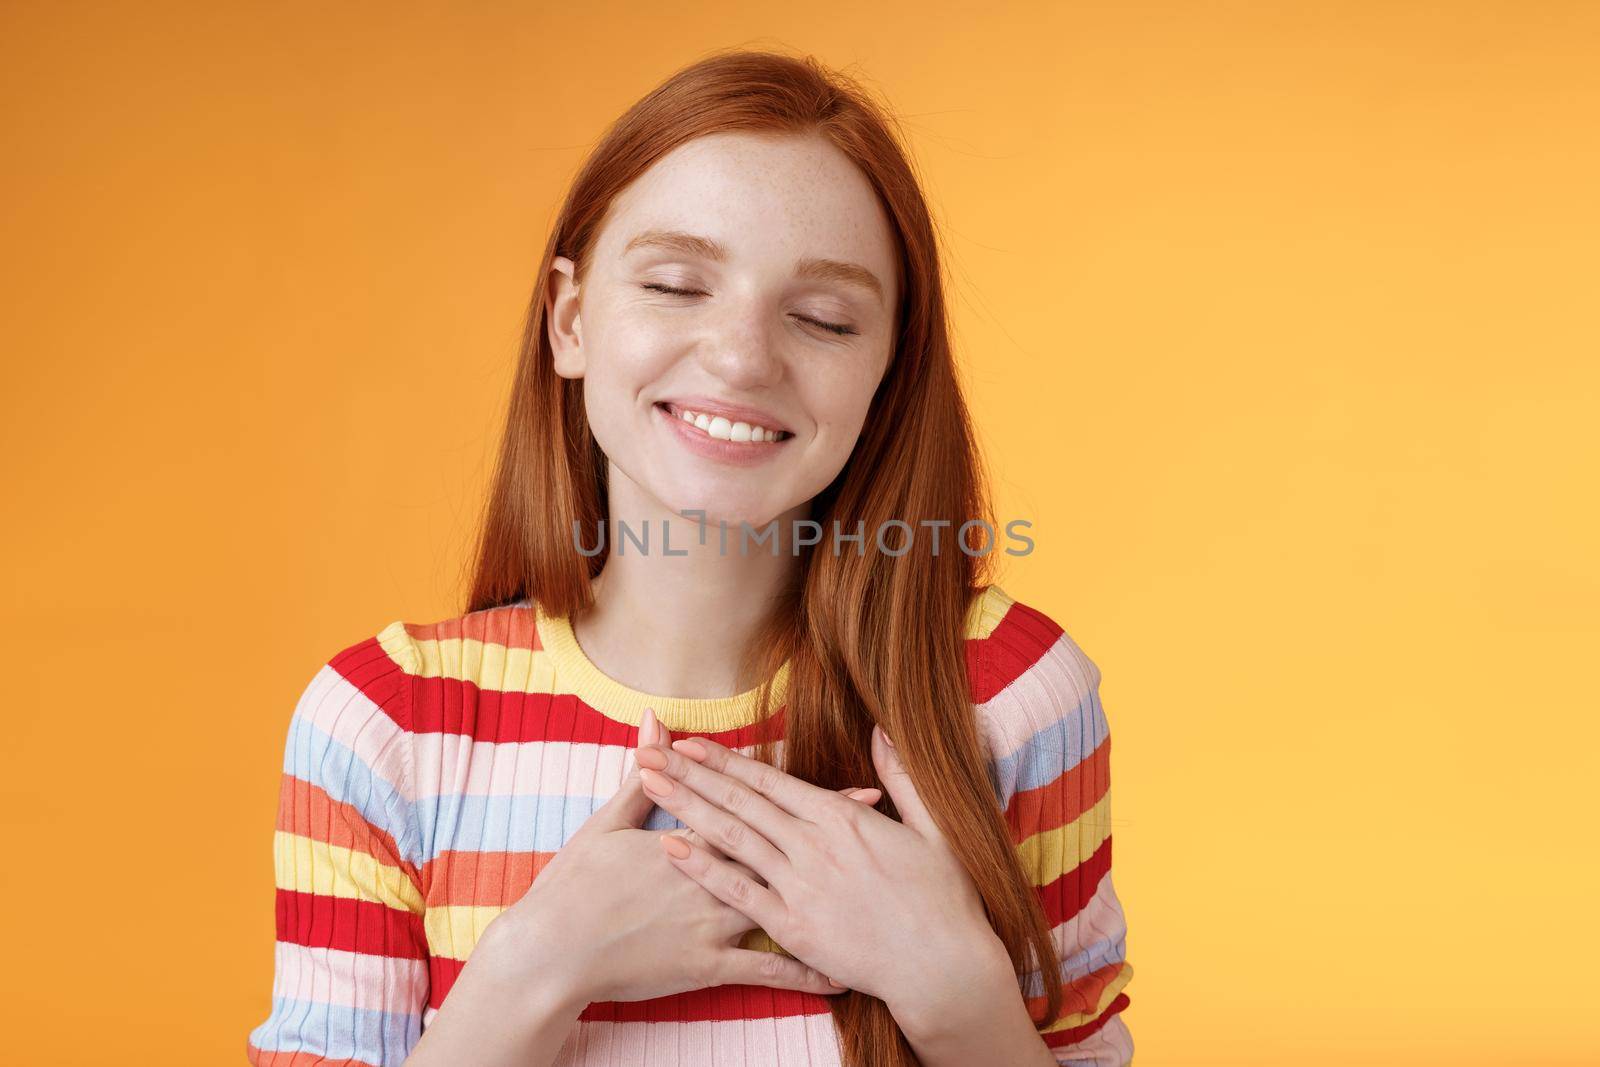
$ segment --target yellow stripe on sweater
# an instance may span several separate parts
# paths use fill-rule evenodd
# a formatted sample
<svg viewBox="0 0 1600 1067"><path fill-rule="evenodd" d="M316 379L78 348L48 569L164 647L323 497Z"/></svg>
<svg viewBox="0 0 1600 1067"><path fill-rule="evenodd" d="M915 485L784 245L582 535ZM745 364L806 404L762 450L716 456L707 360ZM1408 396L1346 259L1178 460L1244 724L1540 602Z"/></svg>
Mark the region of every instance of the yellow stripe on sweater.
<svg viewBox="0 0 1600 1067"><path fill-rule="evenodd" d="M431 955L463 961L467 959L492 921L507 909L492 905L447 905L428 909L422 920ZM758 927L745 931L738 946L755 951L768 951L790 955Z"/></svg>
<svg viewBox="0 0 1600 1067"><path fill-rule="evenodd" d="M1125 961L1121 965L1119 972L1103 989L1096 1006L1090 1011L1063 1015L1060 1019L1039 1031L1042 1035L1087 1024L1102 1014L1115 998L1129 982L1133 976L1133 967Z"/></svg>
<svg viewBox="0 0 1600 1067"><path fill-rule="evenodd" d="M1108 790L1096 804L1070 823L1031 835L1018 844L1017 850L1024 869L1030 873L1036 886L1045 886L1089 859L1111 833L1109 820L1110 794Z"/></svg>
<svg viewBox="0 0 1600 1067"><path fill-rule="evenodd" d="M966 639L981 639L989 637L1009 610L1013 600L1000 586L991 584L971 599L965 620L964 635Z"/></svg>
<svg viewBox="0 0 1600 1067"><path fill-rule="evenodd" d="M463 961L467 959L491 922L508 908L496 905L451 905L429 908L424 917L424 928L431 955Z"/></svg>
<svg viewBox="0 0 1600 1067"><path fill-rule="evenodd" d="M277 887L284 890L379 903L397 909L419 914L424 911L425 903L417 887L402 870L382 863L370 854L280 830L274 833L274 862Z"/></svg>

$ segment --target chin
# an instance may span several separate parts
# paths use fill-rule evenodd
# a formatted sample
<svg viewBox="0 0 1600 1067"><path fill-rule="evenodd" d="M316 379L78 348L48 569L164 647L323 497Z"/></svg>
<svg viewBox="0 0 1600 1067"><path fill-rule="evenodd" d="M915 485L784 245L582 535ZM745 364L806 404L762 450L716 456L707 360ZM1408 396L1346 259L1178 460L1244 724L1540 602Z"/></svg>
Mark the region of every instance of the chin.
<svg viewBox="0 0 1600 1067"><path fill-rule="evenodd" d="M705 512L703 520L714 529L720 521L732 530L736 530L742 521L758 529L783 515L788 509L780 503L774 503L764 495L732 493L725 484L706 492L683 491L666 496L670 510L679 515L686 511ZM708 533L708 545L716 534ZM691 517L698 520L702 517L697 514Z"/></svg>

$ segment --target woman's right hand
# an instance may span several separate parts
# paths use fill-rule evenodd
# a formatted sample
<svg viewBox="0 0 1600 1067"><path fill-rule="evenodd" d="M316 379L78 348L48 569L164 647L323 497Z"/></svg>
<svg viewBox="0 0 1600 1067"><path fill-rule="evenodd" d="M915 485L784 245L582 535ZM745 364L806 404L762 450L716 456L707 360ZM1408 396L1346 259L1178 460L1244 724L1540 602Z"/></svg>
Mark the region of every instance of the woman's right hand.
<svg viewBox="0 0 1600 1067"><path fill-rule="evenodd" d="M490 923L513 959L513 967L548 982L554 970L568 987L562 991L575 1003L641 1000L723 984L752 984L828 995L842 992L824 975L783 953L739 948L735 942L756 924L671 866L658 841L664 832L640 828L655 803L643 790L636 761L616 794L592 814L537 875L525 895ZM671 743L670 735L647 708L637 743ZM876 788L840 790L870 806L882 795ZM688 836L703 847L711 846L685 827L668 832Z"/></svg>

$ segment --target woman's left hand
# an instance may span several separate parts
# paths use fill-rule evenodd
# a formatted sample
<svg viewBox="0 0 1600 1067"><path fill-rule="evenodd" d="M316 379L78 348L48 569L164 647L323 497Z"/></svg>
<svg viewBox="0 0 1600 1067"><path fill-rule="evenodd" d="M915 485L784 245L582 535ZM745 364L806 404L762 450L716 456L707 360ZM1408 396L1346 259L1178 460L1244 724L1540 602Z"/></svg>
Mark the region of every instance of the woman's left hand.
<svg viewBox="0 0 1600 1067"><path fill-rule="evenodd" d="M721 900L748 916L790 954L841 984L883 999L897 1017L927 1017L957 1003L972 981L1013 972L1005 949L987 921L977 889L919 796L895 749L874 725L871 758L903 821L701 738L678 740L671 747L645 746L636 751L644 786L657 803L726 855L750 868L767 884L759 885L702 847L667 834L661 841L675 865Z"/></svg>

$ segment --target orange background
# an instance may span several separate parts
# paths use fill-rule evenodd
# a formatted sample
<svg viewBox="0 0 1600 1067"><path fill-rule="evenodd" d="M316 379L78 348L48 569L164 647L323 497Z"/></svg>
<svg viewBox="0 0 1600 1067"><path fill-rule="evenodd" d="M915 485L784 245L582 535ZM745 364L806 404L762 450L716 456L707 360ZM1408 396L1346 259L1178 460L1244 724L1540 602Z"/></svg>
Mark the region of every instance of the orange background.
<svg viewBox="0 0 1600 1067"><path fill-rule="evenodd" d="M1054 614L1099 664L1114 741L1116 883L1130 920L1131 1025L1143 1064L1572 1064L1595 1061L1597 697L1597 240L1600 229L1600 4L1548 2L1116 3L920 3L6 5L0 9L4 217L6 646L14 664L4 761L6 957L0 992L8 1062L234 1063L269 1006L273 903L271 837L284 733L296 696L325 657L398 617L427 622L453 612L537 260L565 185L605 124L677 66L728 44L808 51L867 76L906 117L949 243L957 330L1004 517L1031 518L1038 549L1002 576L1009 592Z"/></svg>

